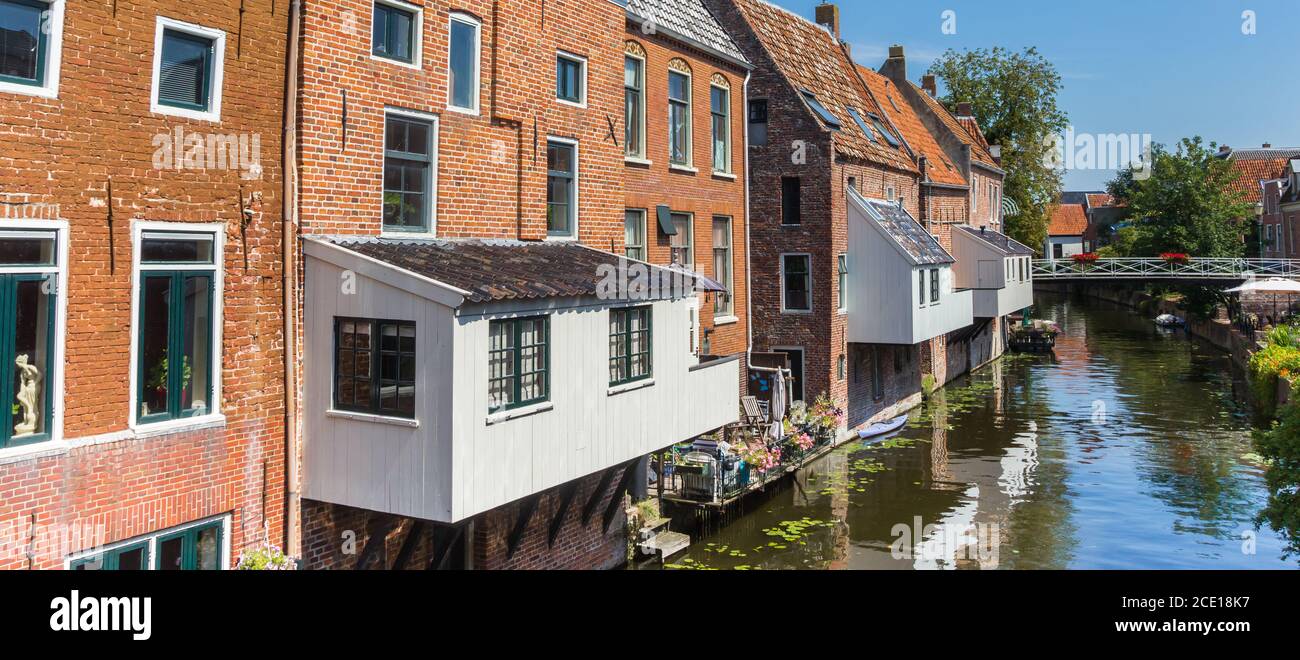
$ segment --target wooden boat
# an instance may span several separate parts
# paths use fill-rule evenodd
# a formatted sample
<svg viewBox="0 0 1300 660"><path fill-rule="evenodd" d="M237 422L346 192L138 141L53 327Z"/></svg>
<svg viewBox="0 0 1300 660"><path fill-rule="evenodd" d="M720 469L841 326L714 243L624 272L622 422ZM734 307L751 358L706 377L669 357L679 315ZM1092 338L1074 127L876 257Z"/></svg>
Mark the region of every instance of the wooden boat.
<svg viewBox="0 0 1300 660"><path fill-rule="evenodd" d="M889 433L898 430L908 421L908 414L903 414L891 420L876 423L858 431L859 438L864 439L871 438Z"/></svg>
<svg viewBox="0 0 1300 660"><path fill-rule="evenodd" d="M1184 324L1184 319L1168 313L1157 316L1154 321L1157 325L1163 327L1176 327Z"/></svg>

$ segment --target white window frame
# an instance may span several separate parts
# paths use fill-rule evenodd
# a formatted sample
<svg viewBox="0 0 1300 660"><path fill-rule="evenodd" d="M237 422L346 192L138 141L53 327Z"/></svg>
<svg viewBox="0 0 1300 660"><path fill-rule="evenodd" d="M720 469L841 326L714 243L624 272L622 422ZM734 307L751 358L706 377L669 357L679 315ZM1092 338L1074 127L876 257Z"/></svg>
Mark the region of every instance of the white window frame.
<svg viewBox="0 0 1300 660"><path fill-rule="evenodd" d="M813 258L811 253L803 252L791 252L779 254L779 283L781 314L812 314L815 307L814 302L813 279ZM785 259L789 256L801 256L806 257L808 267L806 276L808 281L808 309L789 309L786 304L785 287Z"/></svg>
<svg viewBox="0 0 1300 660"><path fill-rule="evenodd" d="M157 548L157 542L159 538L209 524L215 521L222 521L222 540L219 561L220 570L228 570L233 568L232 563L231 515L227 513L213 516L172 527L158 530L127 539L74 553L65 558L63 566L64 570L70 570L75 562L124 547L147 542L149 563L145 570L153 572Z"/></svg>
<svg viewBox="0 0 1300 660"><path fill-rule="evenodd" d="M572 215L573 224L569 235L551 235L548 229L546 240L555 241L577 241L580 234L579 228L580 214L580 190L581 184L580 149L579 140L550 135L546 136L546 144L553 142L573 146L573 198L571 204L573 208ZM545 170L549 173L549 164Z"/></svg>
<svg viewBox="0 0 1300 660"><path fill-rule="evenodd" d="M731 126L732 114L731 109L732 97L730 89L711 82L710 87L710 165L712 169L714 156L712 152L715 146L715 141L712 129L713 125L712 120L714 116L712 105L712 93L714 89L720 90L726 95L725 122L725 150L724 154L725 168L721 170L713 168L713 174L733 175L732 140L732 133Z"/></svg>
<svg viewBox="0 0 1300 660"><path fill-rule="evenodd" d="M423 7L398 0L373 0L370 7L370 19L369 34L367 40L367 55L373 60L407 68L418 70L422 68L423 16ZM414 17L412 28L412 61L409 63L386 57L379 56L374 54L374 4L382 4L413 13Z"/></svg>
<svg viewBox="0 0 1300 660"><path fill-rule="evenodd" d="M721 323L728 323L739 319L736 315L735 284L735 222L733 216L717 214L712 217L714 225L720 220L725 219L727 224L728 243L726 247L728 257L726 261L727 273L727 279L729 290L725 293L728 297L730 308L729 312L714 318L715 325ZM716 272L716 256L717 246L713 244L712 249L715 256L715 270ZM715 278L721 282L721 273L714 272ZM711 242L714 234L711 230L710 235Z"/></svg>
<svg viewBox="0 0 1300 660"><path fill-rule="evenodd" d="M557 93L555 97L556 101L561 104L579 108L588 108L589 88L588 82L589 74L588 60L587 57L563 50L556 50L557 59L565 59L579 64L581 68L581 101L575 102L560 98ZM559 83L558 72L556 74L557 78L555 82L556 92L558 92Z"/></svg>
<svg viewBox="0 0 1300 660"><path fill-rule="evenodd" d="M1 270L6 273L55 273L57 288L54 343L50 348L53 352L54 374L45 374L45 378L52 378L53 400L47 403L52 406L49 440L11 447L0 448L0 459L46 451L52 448L66 447L63 437L63 425L65 374L67 299L68 283L69 223L64 220L22 220L0 219L0 228L12 234L27 231L54 232L56 266L6 267Z"/></svg>
<svg viewBox="0 0 1300 660"><path fill-rule="evenodd" d="M846 313L848 309L848 301L846 292L851 274L849 263L848 252L842 252L837 255L836 263L838 294L838 312L842 314Z"/></svg>
<svg viewBox="0 0 1300 660"><path fill-rule="evenodd" d="M46 0L49 2L48 17L43 24L48 27L47 37L48 43L44 65L45 79L42 85L29 85L20 83L0 82L0 93L7 93L53 99L58 98L61 63L61 48L66 0Z"/></svg>
<svg viewBox="0 0 1300 660"><path fill-rule="evenodd" d="M647 155L647 89L648 83L646 58L641 56L625 52L625 60L630 59L638 61L640 66L639 111L639 147L636 153L629 153L625 147L625 159L637 163L648 164ZM625 84L624 88L625 94L627 89ZM624 114L626 118L626 108Z"/></svg>
<svg viewBox="0 0 1300 660"><path fill-rule="evenodd" d="M455 11L450 14L448 25L448 99L447 106L450 111L476 116L481 113L481 69L482 47L482 23L476 17L464 12ZM473 27L474 31L473 84L473 102L471 107L457 106L453 100L454 90L450 82L450 73L451 51L452 47L451 32L452 25L458 22Z"/></svg>
<svg viewBox="0 0 1300 660"><path fill-rule="evenodd" d="M390 106L384 108L384 126L379 146L380 168L380 175L378 211L381 238L435 238L437 234L439 187L440 122L439 115ZM431 143L431 170L428 230L423 232L384 231L383 164L386 147L386 118L390 114L431 123L432 128Z"/></svg>
<svg viewBox="0 0 1300 660"><path fill-rule="evenodd" d="M132 279L131 300L128 426L139 437L224 425L226 420L221 408L223 379L224 263L225 224L152 221L133 221L132 226ZM141 245L144 234L153 232L172 232L190 234L211 234L213 242L213 263L209 265L167 265L166 270L180 270L211 271L213 275L213 325L210 363L212 367L212 395L207 414L140 425L138 419L138 395L140 388L139 362Z"/></svg>
<svg viewBox="0 0 1300 660"><path fill-rule="evenodd" d="M667 74L668 87L667 96L667 153L670 169L691 172L695 172L693 157L694 128L693 123L694 104L693 73L669 68ZM684 163L674 161L672 157L673 147L672 115L673 101L671 94L671 77L674 73L685 77L687 82L686 88L688 97L685 101L686 125L686 142L685 147L686 159Z"/></svg>
<svg viewBox="0 0 1300 660"><path fill-rule="evenodd" d="M625 214L624 231L625 241L623 257L627 259L634 259L643 262L648 262L648 243L649 239L647 235L648 219L648 209L630 208L625 208ZM626 240L626 226L627 214L634 214L638 217L638 221L640 226L640 233L641 243L639 247L642 254L642 258L638 259L626 256L627 247Z"/></svg>
<svg viewBox="0 0 1300 660"><path fill-rule="evenodd" d="M220 122L221 116L226 33L220 30L158 16L156 21L152 71L152 81L150 107L152 113L180 117L200 121ZM213 41L213 63L209 94L210 103L208 111L203 111L160 104L158 97L159 93L161 58L164 34L167 29L181 32Z"/></svg>

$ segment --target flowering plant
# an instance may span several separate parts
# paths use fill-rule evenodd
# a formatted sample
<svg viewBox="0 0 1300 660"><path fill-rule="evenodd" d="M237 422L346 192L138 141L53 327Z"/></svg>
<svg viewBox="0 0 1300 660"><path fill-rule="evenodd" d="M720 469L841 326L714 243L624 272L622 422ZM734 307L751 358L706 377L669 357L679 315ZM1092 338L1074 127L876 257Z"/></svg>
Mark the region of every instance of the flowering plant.
<svg viewBox="0 0 1300 660"><path fill-rule="evenodd" d="M1096 253L1089 252L1085 253L1081 253L1072 255L1072 259L1075 263L1082 264L1090 264L1097 261L1100 256Z"/></svg>
<svg viewBox="0 0 1300 660"><path fill-rule="evenodd" d="M1168 263L1173 264L1184 264L1188 263L1189 259L1188 255L1184 253L1166 252L1159 254L1161 258Z"/></svg>
<svg viewBox="0 0 1300 660"><path fill-rule="evenodd" d="M810 424L814 427L819 427L823 430L831 431L843 424L845 412L842 408L837 407L829 395L824 392L818 395L809 411Z"/></svg>
<svg viewBox="0 0 1300 660"><path fill-rule="evenodd" d="M745 442L738 448L738 454L748 465L761 472L766 472L780 465L781 453L780 448L768 447L762 439L757 440Z"/></svg>
<svg viewBox="0 0 1300 660"><path fill-rule="evenodd" d="M266 543L250 548L246 548L241 553L236 568L238 570L297 570L297 560L285 554L276 546Z"/></svg>
<svg viewBox="0 0 1300 660"><path fill-rule="evenodd" d="M799 433L793 437L793 442L796 447L803 451L806 451L812 448L815 444L813 438L806 432L804 433Z"/></svg>

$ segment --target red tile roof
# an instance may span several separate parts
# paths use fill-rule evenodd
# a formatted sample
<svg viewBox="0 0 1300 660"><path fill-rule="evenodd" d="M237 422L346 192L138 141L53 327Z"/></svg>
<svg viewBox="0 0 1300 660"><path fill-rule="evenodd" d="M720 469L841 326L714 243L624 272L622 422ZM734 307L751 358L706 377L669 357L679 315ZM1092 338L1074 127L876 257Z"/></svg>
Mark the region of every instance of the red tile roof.
<svg viewBox="0 0 1300 660"><path fill-rule="evenodd" d="M924 101L959 140L966 144L971 146L971 159L990 167L998 167L988 149L981 131L978 139L969 132L966 126L953 115L944 105L921 88L913 85L920 96Z"/></svg>
<svg viewBox="0 0 1300 660"><path fill-rule="evenodd" d="M980 127L975 117L971 116L957 116L957 120L972 138L982 147L987 150L989 148L989 144Z"/></svg>
<svg viewBox="0 0 1300 660"><path fill-rule="evenodd" d="M1053 210L1048 230L1048 236L1079 236L1083 235L1088 226L1088 222L1083 205L1079 204L1059 204Z"/></svg>
<svg viewBox="0 0 1300 660"><path fill-rule="evenodd" d="M1233 157L1229 161L1240 174L1237 180L1229 186L1231 190L1243 193L1247 202L1254 204L1260 203L1262 194L1259 181L1269 179L1281 178L1287 163L1287 158L1272 158L1246 159Z"/></svg>
<svg viewBox="0 0 1300 660"><path fill-rule="evenodd" d="M1116 200L1110 194L1102 193L1091 193L1086 195L1089 208L1095 208L1107 206L1112 206L1116 205Z"/></svg>
<svg viewBox="0 0 1300 660"><path fill-rule="evenodd" d="M849 114L850 107L860 112L882 114L881 109L867 96L852 69L853 65L844 49L826 29L791 12L760 0L734 0L735 4L778 69L794 88L811 92L841 124L841 129L832 132L834 148L842 155L916 173L916 167L903 147L892 147L883 141L873 141L866 136Z"/></svg>
<svg viewBox="0 0 1300 660"><path fill-rule="evenodd" d="M956 185L968 185L965 177L950 160L902 94L891 80L871 69L859 65L857 69L871 94L886 116L902 135L905 142L920 156L926 157L928 162L927 172L931 180L937 183Z"/></svg>

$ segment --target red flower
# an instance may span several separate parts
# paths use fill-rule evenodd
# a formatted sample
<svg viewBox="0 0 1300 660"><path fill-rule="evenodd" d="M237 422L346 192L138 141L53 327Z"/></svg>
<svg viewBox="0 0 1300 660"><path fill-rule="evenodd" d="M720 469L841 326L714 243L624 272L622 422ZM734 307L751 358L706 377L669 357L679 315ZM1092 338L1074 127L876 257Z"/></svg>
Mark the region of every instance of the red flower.
<svg viewBox="0 0 1300 660"><path fill-rule="evenodd" d="M1098 260L1099 256L1098 254L1089 252L1090 253L1083 253L1072 255L1072 258L1075 263L1085 264L1092 263Z"/></svg>

